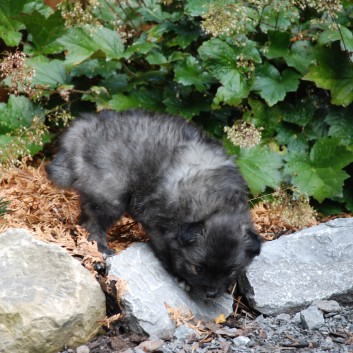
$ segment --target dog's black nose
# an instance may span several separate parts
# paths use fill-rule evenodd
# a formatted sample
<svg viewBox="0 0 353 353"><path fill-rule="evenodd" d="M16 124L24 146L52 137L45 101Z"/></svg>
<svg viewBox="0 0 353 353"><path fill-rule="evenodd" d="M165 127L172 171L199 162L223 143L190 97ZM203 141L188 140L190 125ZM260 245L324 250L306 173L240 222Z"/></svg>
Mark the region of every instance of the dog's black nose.
<svg viewBox="0 0 353 353"><path fill-rule="evenodd" d="M220 293L219 292L217 289L209 289L208 291L207 289L206 296L206 297L210 299L214 299L218 297Z"/></svg>

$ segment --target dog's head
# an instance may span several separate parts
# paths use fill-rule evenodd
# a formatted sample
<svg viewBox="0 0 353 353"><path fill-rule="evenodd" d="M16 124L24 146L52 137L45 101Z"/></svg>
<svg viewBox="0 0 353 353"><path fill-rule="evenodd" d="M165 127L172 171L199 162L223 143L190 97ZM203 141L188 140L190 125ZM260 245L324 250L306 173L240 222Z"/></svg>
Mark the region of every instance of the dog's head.
<svg viewBox="0 0 353 353"><path fill-rule="evenodd" d="M227 290L231 284L234 284L237 278L245 269L250 263L255 256L259 255L261 247L260 237L254 233L251 223L247 217L215 214L207 220L193 223L187 223L180 226L177 235L177 240L179 244L175 259L174 260L175 272L191 286L192 290L200 293L208 298L215 298L219 296Z"/></svg>

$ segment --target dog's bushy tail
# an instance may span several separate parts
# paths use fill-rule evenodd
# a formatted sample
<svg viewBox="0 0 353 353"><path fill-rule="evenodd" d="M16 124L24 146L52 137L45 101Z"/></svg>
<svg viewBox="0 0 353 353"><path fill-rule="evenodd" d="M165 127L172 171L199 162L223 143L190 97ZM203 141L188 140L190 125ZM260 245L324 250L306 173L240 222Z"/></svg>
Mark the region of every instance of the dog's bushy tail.
<svg viewBox="0 0 353 353"><path fill-rule="evenodd" d="M65 152L61 151L55 156L53 160L50 164L46 165L45 169L47 173L49 179L57 185L64 188L68 188L72 187L73 180L73 176L68 164L68 157Z"/></svg>

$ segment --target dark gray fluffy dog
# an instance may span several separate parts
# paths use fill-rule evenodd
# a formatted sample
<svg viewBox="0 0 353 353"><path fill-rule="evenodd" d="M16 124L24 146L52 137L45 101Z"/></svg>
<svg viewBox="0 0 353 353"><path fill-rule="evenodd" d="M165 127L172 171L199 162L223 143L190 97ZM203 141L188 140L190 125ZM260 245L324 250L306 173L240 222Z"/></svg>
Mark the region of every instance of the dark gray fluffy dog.
<svg viewBox="0 0 353 353"><path fill-rule="evenodd" d="M62 138L58 154L47 168L48 177L56 184L62 187L75 189L80 194L81 208L81 223L90 233L89 241L97 241L99 250L106 254L112 254L106 243L106 230L125 212L143 224L150 237L150 244L156 255L167 269L190 285L192 289L214 299L225 291L260 251L260 239L254 232L247 205L247 188L232 159L218 142L205 135L200 129L181 118L136 111L121 113L104 111L99 114L87 114L75 121Z"/></svg>

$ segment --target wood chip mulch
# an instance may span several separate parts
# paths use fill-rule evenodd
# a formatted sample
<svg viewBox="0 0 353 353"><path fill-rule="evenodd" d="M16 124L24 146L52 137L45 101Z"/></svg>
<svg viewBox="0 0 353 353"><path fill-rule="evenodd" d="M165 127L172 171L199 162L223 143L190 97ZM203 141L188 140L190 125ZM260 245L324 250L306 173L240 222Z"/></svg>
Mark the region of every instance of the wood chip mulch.
<svg viewBox="0 0 353 353"><path fill-rule="evenodd" d="M88 232L77 224L79 212L79 197L74 191L62 190L57 188L47 179L43 164L38 167L26 166L19 168L14 168L3 173L0 183L0 196L9 202L8 211L4 217L0 217L0 234L10 228L23 228L28 230L38 239L50 243L55 243L66 249L73 256L81 260L86 267L91 270L92 264L104 261L95 244L87 241ZM110 247L118 253L128 247L134 241L146 241L147 237L141 226L129 217L125 216L110 229L108 237Z"/></svg>

